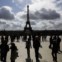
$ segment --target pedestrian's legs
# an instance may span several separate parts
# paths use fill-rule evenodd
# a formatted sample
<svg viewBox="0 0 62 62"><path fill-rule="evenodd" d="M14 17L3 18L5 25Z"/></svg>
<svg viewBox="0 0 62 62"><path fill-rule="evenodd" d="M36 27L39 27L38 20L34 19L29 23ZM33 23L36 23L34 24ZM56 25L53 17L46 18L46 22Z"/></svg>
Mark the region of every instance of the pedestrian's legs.
<svg viewBox="0 0 62 62"><path fill-rule="evenodd" d="M4 62L6 62L7 52L4 56Z"/></svg>
<svg viewBox="0 0 62 62"><path fill-rule="evenodd" d="M15 62L15 60L11 60L11 62Z"/></svg>
<svg viewBox="0 0 62 62"><path fill-rule="evenodd" d="M54 52L52 51L53 62L55 59Z"/></svg>
<svg viewBox="0 0 62 62"><path fill-rule="evenodd" d="M28 50L28 56L30 59L30 47Z"/></svg>
<svg viewBox="0 0 62 62"><path fill-rule="evenodd" d="M60 44L59 46L59 52L60 50Z"/></svg>
<svg viewBox="0 0 62 62"><path fill-rule="evenodd" d="M28 57L26 58L30 58L30 48L27 48L27 55Z"/></svg>
<svg viewBox="0 0 62 62"><path fill-rule="evenodd" d="M3 61L3 56L4 56L1 52L1 61Z"/></svg>
<svg viewBox="0 0 62 62"><path fill-rule="evenodd" d="M15 58L16 59L14 55L15 55L15 53L12 49L11 51L11 59L10 57L11 61L11 62L15 62Z"/></svg>
<svg viewBox="0 0 62 62"><path fill-rule="evenodd" d="M55 53L55 61L57 62L57 53Z"/></svg>
<svg viewBox="0 0 62 62"><path fill-rule="evenodd" d="M49 49L50 47L51 49L52 42L50 41Z"/></svg>
<svg viewBox="0 0 62 62"><path fill-rule="evenodd" d="M39 59L38 58L39 54L38 49L39 51L39 48L35 48L35 55L37 62Z"/></svg>

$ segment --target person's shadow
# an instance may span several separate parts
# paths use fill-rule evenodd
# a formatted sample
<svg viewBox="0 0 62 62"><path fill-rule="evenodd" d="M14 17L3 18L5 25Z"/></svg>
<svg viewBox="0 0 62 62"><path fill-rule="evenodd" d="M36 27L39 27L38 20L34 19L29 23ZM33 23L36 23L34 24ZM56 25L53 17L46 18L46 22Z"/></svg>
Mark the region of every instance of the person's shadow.
<svg viewBox="0 0 62 62"><path fill-rule="evenodd" d="M28 58L27 57L26 62L32 62L34 61L30 58Z"/></svg>
<svg viewBox="0 0 62 62"><path fill-rule="evenodd" d="M42 57L40 53L39 54L39 58L42 59Z"/></svg>
<svg viewBox="0 0 62 62"><path fill-rule="evenodd" d="M35 62L40 62L40 60L39 60Z"/></svg>

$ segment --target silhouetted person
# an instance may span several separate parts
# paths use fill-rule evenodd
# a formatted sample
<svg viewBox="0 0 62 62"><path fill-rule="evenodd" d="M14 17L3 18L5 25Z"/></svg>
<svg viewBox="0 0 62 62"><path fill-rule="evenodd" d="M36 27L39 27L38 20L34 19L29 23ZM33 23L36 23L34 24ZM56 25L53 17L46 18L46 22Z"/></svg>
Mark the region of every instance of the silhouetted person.
<svg viewBox="0 0 62 62"><path fill-rule="evenodd" d="M17 36L17 42L19 42L20 36Z"/></svg>
<svg viewBox="0 0 62 62"><path fill-rule="evenodd" d="M27 36L28 35L26 35L22 37L22 39L25 43L26 42Z"/></svg>
<svg viewBox="0 0 62 62"><path fill-rule="evenodd" d="M49 47L51 50L52 46L52 39L53 39L51 35L50 39L50 43Z"/></svg>
<svg viewBox="0 0 62 62"><path fill-rule="evenodd" d="M0 62L1 60L1 41L0 43Z"/></svg>
<svg viewBox="0 0 62 62"><path fill-rule="evenodd" d="M42 41L44 41L44 37L42 35Z"/></svg>
<svg viewBox="0 0 62 62"><path fill-rule="evenodd" d="M17 53L18 50L14 43L11 43L11 48L10 46L11 52L11 62L15 62L15 58L16 60L18 56L18 51Z"/></svg>
<svg viewBox="0 0 62 62"><path fill-rule="evenodd" d="M52 42L52 53L53 61L56 62L57 62L57 58L58 48L58 44L56 36L54 36Z"/></svg>
<svg viewBox="0 0 62 62"><path fill-rule="evenodd" d="M33 36L33 45L35 52L36 62L39 62L39 53L40 41L39 36Z"/></svg>
<svg viewBox="0 0 62 62"><path fill-rule="evenodd" d="M61 40L59 36L57 36L58 48L58 53L60 53L61 52L62 54L62 51L60 49L60 44Z"/></svg>
<svg viewBox="0 0 62 62"><path fill-rule="evenodd" d="M11 35L10 38L11 38L11 42L14 42L15 38L15 36Z"/></svg>
<svg viewBox="0 0 62 62"><path fill-rule="evenodd" d="M4 40L3 36L2 35L1 41L2 43L0 47L1 49L1 61L6 62L6 60L7 54L9 50L9 46L7 44L8 41Z"/></svg>
<svg viewBox="0 0 62 62"><path fill-rule="evenodd" d="M1 41L0 43L0 62L1 60Z"/></svg>
<svg viewBox="0 0 62 62"><path fill-rule="evenodd" d="M46 41L46 36L42 36L42 41Z"/></svg>
<svg viewBox="0 0 62 62"><path fill-rule="evenodd" d="M41 41L41 37L42 36L38 35L38 41L40 42L40 46L42 49Z"/></svg>
<svg viewBox="0 0 62 62"><path fill-rule="evenodd" d="M5 42L9 43L8 42L8 36L5 36Z"/></svg>
<svg viewBox="0 0 62 62"><path fill-rule="evenodd" d="M31 36L28 36L26 40L26 44L27 54L27 58L30 58L30 53L31 41Z"/></svg>

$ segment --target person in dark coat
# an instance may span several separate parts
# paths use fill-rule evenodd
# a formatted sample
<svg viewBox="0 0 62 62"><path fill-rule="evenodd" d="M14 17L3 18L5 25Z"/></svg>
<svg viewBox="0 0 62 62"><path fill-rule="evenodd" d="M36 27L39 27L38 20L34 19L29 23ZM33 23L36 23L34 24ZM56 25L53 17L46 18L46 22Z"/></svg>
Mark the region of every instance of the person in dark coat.
<svg viewBox="0 0 62 62"><path fill-rule="evenodd" d="M42 40L43 42L46 41L47 36L42 36Z"/></svg>
<svg viewBox="0 0 62 62"><path fill-rule="evenodd" d="M20 36L15 37L17 38L17 42L19 42Z"/></svg>
<svg viewBox="0 0 62 62"><path fill-rule="evenodd" d="M12 35L9 37L11 38L11 42L14 42L15 38L15 37L16 36Z"/></svg>
<svg viewBox="0 0 62 62"><path fill-rule="evenodd" d="M5 39L5 41L2 35L1 41L2 43L0 47L1 49L1 61L6 62L7 54L9 50L9 46L7 44L8 41Z"/></svg>
<svg viewBox="0 0 62 62"><path fill-rule="evenodd" d="M22 41L26 42L27 36L27 35L23 36L22 37Z"/></svg>
<svg viewBox="0 0 62 62"><path fill-rule="evenodd" d="M50 39L50 43L49 47L51 50L52 46L52 39L53 39L51 35Z"/></svg>
<svg viewBox="0 0 62 62"><path fill-rule="evenodd" d="M61 40L59 36L57 36L58 48L58 53L62 53L62 51L60 49L60 44Z"/></svg>
<svg viewBox="0 0 62 62"><path fill-rule="evenodd" d="M1 41L0 43L0 62L1 60Z"/></svg>
<svg viewBox="0 0 62 62"><path fill-rule="evenodd" d="M57 37L55 36L54 35L52 42L52 53L53 61L56 62L57 62L57 59L58 47Z"/></svg>
<svg viewBox="0 0 62 62"><path fill-rule="evenodd" d="M36 61L40 62L39 61L39 50L40 44L40 40L39 36L33 36L33 45L35 52Z"/></svg>
<svg viewBox="0 0 62 62"><path fill-rule="evenodd" d="M31 41L31 36L27 36L29 37L26 39L26 44L27 54L27 58L30 58L30 53Z"/></svg>
<svg viewBox="0 0 62 62"><path fill-rule="evenodd" d="M10 46L11 52L11 62L15 62L15 58L16 60L18 56L18 51L17 53L18 50L14 43L11 43L11 48Z"/></svg>
<svg viewBox="0 0 62 62"><path fill-rule="evenodd" d="M8 42L8 36L5 36L5 42L9 43Z"/></svg>

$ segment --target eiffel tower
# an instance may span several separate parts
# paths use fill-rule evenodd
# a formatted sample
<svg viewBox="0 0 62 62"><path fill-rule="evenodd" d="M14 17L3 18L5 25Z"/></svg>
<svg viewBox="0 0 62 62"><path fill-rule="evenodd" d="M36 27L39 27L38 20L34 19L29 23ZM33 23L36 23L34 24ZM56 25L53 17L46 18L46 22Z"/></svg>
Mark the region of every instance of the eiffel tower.
<svg viewBox="0 0 62 62"><path fill-rule="evenodd" d="M29 5L27 5L27 19L26 24L24 28L24 32L27 33L33 32L32 31L32 29L29 18Z"/></svg>

